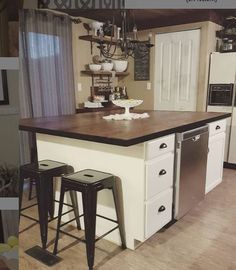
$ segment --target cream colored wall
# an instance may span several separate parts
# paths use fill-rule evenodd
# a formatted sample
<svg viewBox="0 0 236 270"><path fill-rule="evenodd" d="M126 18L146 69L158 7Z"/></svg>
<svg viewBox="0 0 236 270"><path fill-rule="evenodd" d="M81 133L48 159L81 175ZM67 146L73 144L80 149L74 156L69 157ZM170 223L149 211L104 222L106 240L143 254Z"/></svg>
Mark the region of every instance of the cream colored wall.
<svg viewBox="0 0 236 270"><path fill-rule="evenodd" d="M74 71L75 85L76 103L77 105L87 101L90 94L90 88L92 84L92 78L89 76L81 74L81 70L85 70L85 65L86 65L92 62L92 56L101 54L97 48L98 44L93 43L93 53L91 56L91 47L90 42L79 39L79 36L87 35L87 31L83 28L83 23L88 23L93 21L85 18L80 18L82 23L78 24L72 24L73 52L73 59ZM116 86L118 84L118 80L116 77L113 81L113 86ZM81 84L81 91L78 91L78 84Z"/></svg>
<svg viewBox="0 0 236 270"><path fill-rule="evenodd" d="M72 24L72 28L73 48L73 60L74 70L75 86L76 100L77 106L78 108L78 103L82 103L87 100L90 94L90 88L92 81L91 77L83 75L80 74L81 70L85 70L85 65L90 63L91 61L92 63L92 57L90 47L90 42L85 41L79 39L79 36L86 35L87 33L83 26L83 22L84 23L88 23L92 21L84 18L81 18L82 22L82 23L78 24ZM98 50L94 44L93 49L93 55L99 54ZM81 85L81 91L78 91L78 86L79 82Z"/></svg>
<svg viewBox="0 0 236 270"><path fill-rule="evenodd" d="M159 33L164 33L197 29L201 28L201 45L200 49L199 70L198 90L197 111L204 111L206 106L207 88L208 80L209 58L211 52L215 51L216 40L215 35L215 31L221 27L214 23L206 21L208 22L201 22L181 25L171 26L159 28L155 28L139 32L140 39L146 39L149 32L152 32L153 36L152 39L152 43L155 44L155 35ZM143 104L138 108L143 109L154 109L154 70L155 62L154 64L155 54L155 47L152 47L150 55L150 74L151 90L147 90L147 81L134 81L134 68L133 59L129 60L130 75L124 79L124 83L126 84L128 93L130 98L138 99L142 99L144 100Z"/></svg>

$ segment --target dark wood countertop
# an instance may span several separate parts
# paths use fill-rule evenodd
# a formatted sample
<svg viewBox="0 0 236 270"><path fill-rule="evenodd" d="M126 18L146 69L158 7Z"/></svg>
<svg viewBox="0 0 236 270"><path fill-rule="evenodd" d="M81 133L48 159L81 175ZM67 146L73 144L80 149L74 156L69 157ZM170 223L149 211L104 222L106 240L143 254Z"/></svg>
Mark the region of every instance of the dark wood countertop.
<svg viewBox="0 0 236 270"><path fill-rule="evenodd" d="M158 111L147 111L150 116L149 118L133 120L130 121L126 120L118 121L102 119L102 116L111 114L108 112L102 112L79 114L63 116L39 118L25 119L20 120L19 130L22 130L58 136L78 139L122 146L129 146L176 132L180 132L199 127L205 124L232 116L230 113L218 113L196 112L180 112Z"/></svg>

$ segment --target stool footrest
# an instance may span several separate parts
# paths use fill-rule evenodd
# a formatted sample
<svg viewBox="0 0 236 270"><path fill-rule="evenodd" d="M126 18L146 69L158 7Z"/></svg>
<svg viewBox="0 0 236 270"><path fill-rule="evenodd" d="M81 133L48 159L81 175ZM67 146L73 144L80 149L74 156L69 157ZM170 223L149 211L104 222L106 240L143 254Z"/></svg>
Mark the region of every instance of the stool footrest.
<svg viewBox="0 0 236 270"><path fill-rule="evenodd" d="M59 228L59 232L60 232L75 239L83 242L86 243L86 240L83 239L79 237L73 235L60 229ZM110 233L119 228L119 226L117 226L113 228L107 232L100 236L95 239L95 243L96 242L100 240ZM60 228L69 223L75 220L76 218L72 220L69 220L71 221L65 223L60 226Z"/></svg>
<svg viewBox="0 0 236 270"><path fill-rule="evenodd" d="M36 203L31 205L30 205L21 209L20 211L23 211L35 206L39 204Z"/></svg>
<svg viewBox="0 0 236 270"><path fill-rule="evenodd" d="M26 215L27 214L23 214L21 213L20 215L33 221L39 222L39 220L30 216ZM48 220L48 224L49 223L52 221L57 219L59 217L57 216L53 218ZM69 210L66 212L62 214L62 216L67 214L73 211L73 209Z"/></svg>
<svg viewBox="0 0 236 270"><path fill-rule="evenodd" d="M73 207L73 205L66 203L62 202L64 203L62 204L70 207ZM55 199L54 202L60 203L61 202Z"/></svg>
<svg viewBox="0 0 236 270"><path fill-rule="evenodd" d="M110 218L97 214L95 215L101 218L105 219L118 224L118 221L116 220L114 220Z"/></svg>
<svg viewBox="0 0 236 270"><path fill-rule="evenodd" d="M20 214L20 215L33 221L39 222L39 220L30 216L29 216L25 214Z"/></svg>
<svg viewBox="0 0 236 270"><path fill-rule="evenodd" d="M60 232L75 239L80 241L84 243L86 243L86 240L84 239L73 235L60 229L59 228L59 232Z"/></svg>
<svg viewBox="0 0 236 270"><path fill-rule="evenodd" d="M64 213L63 212L61 216L65 215L71 212L73 212L73 209L69 210ZM59 217L57 216L55 217L54 217L48 220L48 223L52 221L57 219Z"/></svg>
<svg viewBox="0 0 236 270"><path fill-rule="evenodd" d="M60 228L76 220L76 219L81 217L85 215L83 214L78 216L77 216L74 218L60 225ZM65 214L66 214L66 213L65 212Z"/></svg>
<svg viewBox="0 0 236 270"><path fill-rule="evenodd" d="M96 242L103 238L110 233L119 228L119 226L117 226L115 227L102 235L95 239L95 243Z"/></svg>

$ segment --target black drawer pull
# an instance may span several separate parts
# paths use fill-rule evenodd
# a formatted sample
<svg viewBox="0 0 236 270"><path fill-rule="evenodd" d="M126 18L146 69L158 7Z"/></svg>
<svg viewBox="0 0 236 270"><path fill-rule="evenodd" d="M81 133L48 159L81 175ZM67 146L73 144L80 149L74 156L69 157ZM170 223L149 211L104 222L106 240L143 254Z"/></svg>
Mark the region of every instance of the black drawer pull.
<svg viewBox="0 0 236 270"><path fill-rule="evenodd" d="M159 148L162 149L163 149L167 148L167 144L166 143L162 143Z"/></svg>
<svg viewBox="0 0 236 270"><path fill-rule="evenodd" d="M166 174L167 173L166 170L162 169L159 173L160 176L162 176Z"/></svg>
<svg viewBox="0 0 236 270"><path fill-rule="evenodd" d="M218 124L215 129L217 130L221 129L221 128Z"/></svg>
<svg viewBox="0 0 236 270"><path fill-rule="evenodd" d="M164 212L166 210L165 206L161 205L163 206L159 206L161 207L158 209L158 212Z"/></svg>

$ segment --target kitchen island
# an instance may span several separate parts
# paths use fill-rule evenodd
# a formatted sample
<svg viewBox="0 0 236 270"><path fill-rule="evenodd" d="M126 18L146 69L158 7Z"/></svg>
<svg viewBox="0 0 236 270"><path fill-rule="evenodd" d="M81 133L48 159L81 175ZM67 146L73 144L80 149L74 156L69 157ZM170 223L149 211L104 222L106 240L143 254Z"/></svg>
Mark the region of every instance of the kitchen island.
<svg viewBox="0 0 236 270"><path fill-rule="evenodd" d="M126 243L128 248L133 249L140 243L147 239L169 222L172 218L173 191L174 179L175 137L175 133L194 129L212 123L210 130L224 131L224 119L231 116L228 114L221 113L185 112L168 112L148 111L150 118L126 121L105 120L101 117L110 113L106 112L89 113L65 116L29 119L20 120L20 129L36 133L37 139L38 158L56 160L70 164L77 170L89 168L111 173L116 175L119 188L125 228ZM111 218L115 218L114 206L110 191L101 191L98 197L98 213L103 213ZM113 225L98 219L97 226L97 234L99 235L110 229ZM119 243L119 235L116 231L108 236L110 240ZM223 167L223 163L219 166Z"/></svg>

